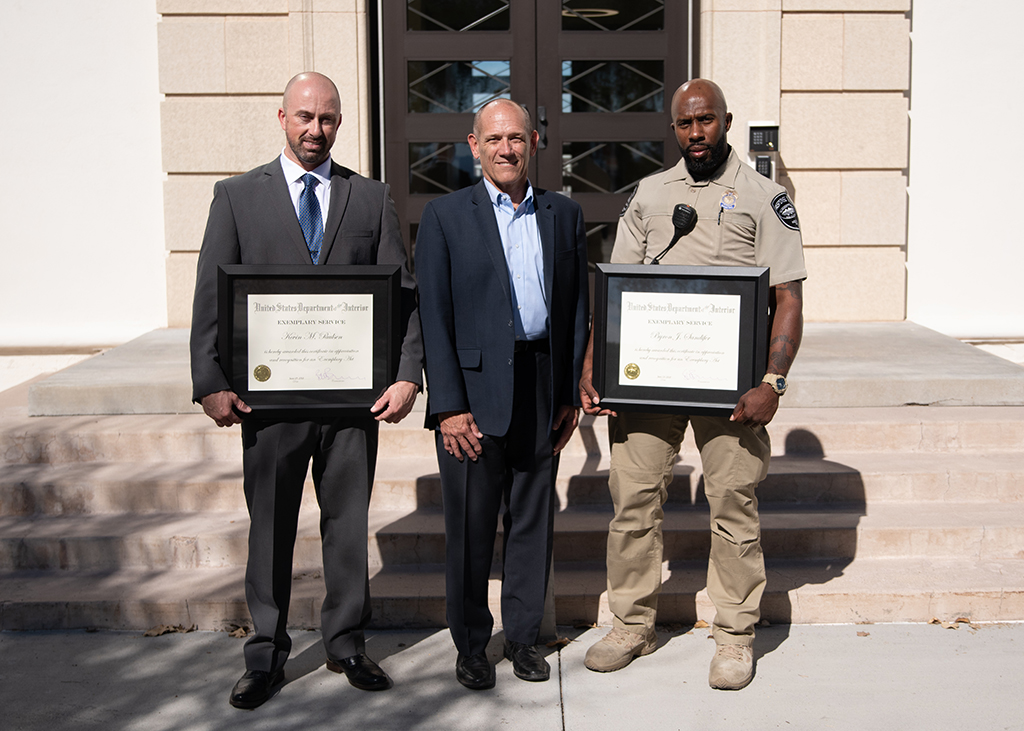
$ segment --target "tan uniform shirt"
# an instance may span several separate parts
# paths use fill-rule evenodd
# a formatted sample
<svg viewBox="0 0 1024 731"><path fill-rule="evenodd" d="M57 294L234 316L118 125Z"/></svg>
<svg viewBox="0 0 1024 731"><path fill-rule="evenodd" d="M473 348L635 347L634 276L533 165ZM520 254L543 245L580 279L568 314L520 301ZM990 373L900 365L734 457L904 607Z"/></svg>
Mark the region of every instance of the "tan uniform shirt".
<svg viewBox="0 0 1024 731"><path fill-rule="evenodd" d="M762 176L740 160L733 149L729 156L718 175L709 180L697 182L689 175L683 159L671 169L650 176L640 181L619 221L610 262L624 264L648 263L668 246L673 236L672 212L675 205L685 202L697 210L698 221L694 230L680 240L660 261L667 265L712 266L768 266L771 286L806 278L801 236L796 212L783 187Z"/></svg>

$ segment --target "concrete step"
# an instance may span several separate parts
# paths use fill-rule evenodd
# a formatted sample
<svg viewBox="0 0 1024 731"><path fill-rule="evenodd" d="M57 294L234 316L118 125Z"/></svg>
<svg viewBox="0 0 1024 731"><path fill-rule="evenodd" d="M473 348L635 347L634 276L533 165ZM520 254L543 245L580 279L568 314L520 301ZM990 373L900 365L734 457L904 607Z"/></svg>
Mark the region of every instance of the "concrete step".
<svg viewBox="0 0 1024 731"><path fill-rule="evenodd" d="M781 408L769 427L774 454L823 455L854 452L945 453L955 452L970 453L1016 451L1024 449L1024 406L983 407L903 406L882 408Z"/></svg>
<svg viewBox="0 0 1024 731"><path fill-rule="evenodd" d="M136 513L245 510L241 463L233 459L187 462L16 464L0 465L0 515L70 515L104 513ZM405 510L440 506L440 489L435 458L401 458L382 460L378 463L371 502L372 508ZM316 499L311 478L307 475L302 501L305 507L316 509Z"/></svg>
<svg viewBox="0 0 1024 731"><path fill-rule="evenodd" d="M1024 502L1024 453L950 454L851 453L834 455L828 459L810 456L781 456L773 458L768 477L757 490L762 504L779 503L825 504L838 502L868 504L904 501L917 503ZM192 462L10 464L0 467L0 515L58 515L108 513L139 513L244 509L242 474L238 461L209 460ZM400 457L379 460L371 501L373 509L407 511L441 506L440 484L435 457ZM590 505L609 506L607 457L563 456L556 487L561 508ZM704 502L700 458L691 451L677 464L667 500L673 504L699 504ZM315 494L309 477L302 497L306 507L315 507Z"/></svg>
<svg viewBox="0 0 1024 731"><path fill-rule="evenodd" d="M776 506L761 511L762 543L765 555L778 559L823 559L849 560L856 558L967 558L995 560L1024 558L1024 505L959 504L913 506L889 504L864 509L864 505L844 504L824 509L787 509ZM378 560L384 569L410 563L442 564L444 560L444 528L441 513L418 512L394 518L384 511L371 514L370 525L378 545L371 547L371 561ZM564 565L604 559L611 510L571 509L555 515L555 559ZM706 506L674 507L665 511L663 524L665 561L683 561L707 556L710 549L709 513ZM497 562L501 556L500 528L494 557Z"/></svg>
<svg viewBox="0 0 1024 731"><path fill-rule="evenodd" d="M849 561L767 559L767 586L761 602L762 619L775 624L926 622L935 617L948 620L965 617L978 622L1018 621L1024 614L1024 559L985 561L962 559L859 558ZM607 604L606 575L602 565L569 569L556 563L557 622L561 624L587 624L610 625L613 619ZM691 623L700 618L710 624L715 612L705 590L707 565L704 561L666 562L663 572L663 586L658 602L658 621L664 623Z"/></svg>
<svg viewBox="0 0 1024 731"><path fill-rule="evenodd" d="M768 560L768 584L762 602L762 618L772 623L843 623L926 622L934 617L949 620L964 616L976 622L1017 621L1024 615L1024 559L981 561L966 559L858 559L849 562ZM141 569L69 573L57 570L0 573L4 594L0 604L0 630L45 630L90 628L142 630L159 624L193 626L203 630L222 630L237 626L251 626L244 600L242 567L157 571ZM384 570L372 577L373 628L444 627L444 576L439 566L419 571ZM564 625L610 625L604 569L601 564L575 566L556 563L554 576L557 622ZM715 612L704 590L707 566L705 561L666 562L657 620L662 623L711 622ZM294 575L288 625L295 629L317 628L324 591L320 572L310 571ZM494 573L489 592L491 611L500 627L499 574Z"/></svg>
<svg viewBox="0 0 1024 731"><path fill-rule="evenodd" d="M135 513L139 514L219 510L245 510L245 502L242 487L242 470L239 461L211 460L190 462L81 462L50 464L5 464L0 472L0 515L83 515L101 513ZM311 488L303 498L315 501Z"/></svg>
<svg viewBox="0 0 1024 731"><path fill-rule="evenodd" d="M1024 405L1024 368L911 322L883 323L806 323L800 353L790 374L792 384L786 398L787 406L812 407L881 407L911 404L961 406ZM190 400L188 357L188 331L184 329L156 330L57 373L31 386L26 398L33 415L55 415L125 413L187 413L197 409Z"/></svg>
<svg viewBox="0 0 1024 731"><path fill-rule="evenodd" d="M831 510L766 510L761 513L764 553L775 558L849 560L855 558L973 558L979 560L1024 559L1024 505L959 504L913 506L891 504L872 507L865 513L863 505L834 506ZM44 518L0 517L0 571L27 569L99 570L129 567L152 569L203 569L245 565L247 553L248 520L244 511L206 513L96 515ZM369 562L372 569L444 563L445 542L443 517L440 511L374 511L369 516ZM555 556L561 563L584 562L603 559L611 511L573 510L557 514L555 524ZM686 560L709 555L710 536L706 506L667 510L663 526L666 561ZM317 512L304 509L301 514L293 564L300 570L317 570L322 564ZM500 536L493 554L500 561Z"/></svg>
<svg viewBox="0 0 1024 731"><path fill-rule="evenodd" d="M758 497L762 504L777 502L802 503L868 503L902 501L927 502L992 502L1009 503L1024 501L1024 453L965 454L839 453L825 458L810 456L780 456L772 458L768 476L758 487ZM611 504L607 489L608 458L579 460L568 457L561 462L559 474L559 495L562 507L591 504ZM701 462L695 451L682 455L675 467L668 497L670 503L704 503Z"/></svg>
<svg viewBox="0 0 1024 731"><path fill-rule="evenodd" d="M770 427L775 454L824 455L859 452L940 453L979 453L1024 451L1024 407L931 407L911 406L903 407L826 409L812 408L782 408ZM220 429L203 414L29 417L23 406L5 409L0 427L0 464L46 463L241 460L240 427ZM422 428L422 414L415 412L399 425L381 424L379 460L416 457L436 458L432 433ZM564 452L565 456L601 457L608 454L607 419L584 416L578 431ZM697 453L689 430L682 449L685 454Z"/></svg>

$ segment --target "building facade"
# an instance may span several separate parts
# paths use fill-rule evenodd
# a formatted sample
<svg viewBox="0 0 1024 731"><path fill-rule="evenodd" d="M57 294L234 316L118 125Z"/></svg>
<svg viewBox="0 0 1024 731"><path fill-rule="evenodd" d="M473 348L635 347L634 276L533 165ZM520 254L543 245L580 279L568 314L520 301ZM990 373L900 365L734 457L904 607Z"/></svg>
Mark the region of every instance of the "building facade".
<svg viewBox="0 0 1024 731"><path fill-rule="evenodd" d="M1020 254L1008 219L975 215L984 200L1002 206L1021 187L1011 169L989 154L977 157L988 181L956 207L945 171L959 156L942 148L948 87L975 79L998 98L980 104L1020 106L997 75L1024 64L1009 31L1024 14L1016 2L983 2L998 20L977 28L957 21L959 4L949 0L592 0L320 0L156 0L154 12L139 14L130 0L104 3L108 16L135 33L138 63L158 72L136 75L129 96L158 121L144 115L132 121L148 129L147 153L157 138L160 170L146 169L136 194L153 209L152 185L162 183L162 232L145 228L146 289L143 322L125 320L105 307L93 315L110 321L89 331L101 344L133 329L188 326L196 260L214 182L270 160L280 152L283 138L274 118L286 79L303 70L321 71L337 81L343 100L343 123L333 153L338 162L391 183L411 249L423 202L480 176L463 147L473 109L488 98L507 94L529 105L547 138L531 175L542 187L565 190L585 206L594 263L609 250L617 213L636 179L679 160L668 126L667 106L675 86L693 74L709 78L724 88L734 119L729 141L747 161L750 123L775 123L780 130L775 174L790 191L799 211L809 275L805 290L805 314L809 321L898 321L908 317L959 337L1012 339L1024 336L1024 307L1010 293ZM24 257L25 276L12 279L0 305L38 290L39 280ZM95 291L97 280L78 282L80 274L99 276L101 267L84 262L85 270L63 272L70 293ZM24 345L33 321L0 325L0 346ZM112 58L77 73L115 80L125 58ZM67 322L63 327L36 326L36 342L75 340ZM112 244L91 222L83 247L127 249L133 243ZM966 272L968 292L951 304L947 282ZM99 191L95 208L108 219L123 206ZM25 232L24 225L5 222L4 248ZM981 56L995 71L980 74L961 60ZM84 59L97 42L68 33ZM77 3L61 2L69 22L96 23L69 11ZM18 21L29 22L43 11L19 9ZM29 196L20 185L10 191L16 206ZM970 257L960 255L965 231L971 232ZM112 100L92 98L95 109L109 109ZM12 122L2 123L7 137L17 134ZM98 159L117 162L116 149Z"/></svg>

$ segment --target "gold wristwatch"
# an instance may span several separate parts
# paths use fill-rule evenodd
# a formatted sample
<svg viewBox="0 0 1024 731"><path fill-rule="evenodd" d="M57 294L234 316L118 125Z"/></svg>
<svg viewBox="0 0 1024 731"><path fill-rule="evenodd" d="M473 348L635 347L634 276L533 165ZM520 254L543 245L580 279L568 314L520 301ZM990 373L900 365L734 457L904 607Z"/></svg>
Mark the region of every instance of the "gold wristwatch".
<svg viewBox="0 0 1024 731"><path fill-rule="evenodd" d="M768 373L763 377L762 382L768 384L776 394L780 396L784 395L788 387L788 383L786 378L779 374Z"/></svg>

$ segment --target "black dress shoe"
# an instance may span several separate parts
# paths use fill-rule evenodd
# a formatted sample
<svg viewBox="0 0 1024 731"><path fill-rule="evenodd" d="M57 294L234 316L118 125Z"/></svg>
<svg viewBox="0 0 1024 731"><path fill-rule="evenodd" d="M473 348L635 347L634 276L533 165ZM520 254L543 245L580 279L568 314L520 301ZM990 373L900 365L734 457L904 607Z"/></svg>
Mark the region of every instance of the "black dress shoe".
<svg viewBox="0 0 1024 731"><path fill-rule="evenodd" d="M456 675L459 682L467 688L474 690L483 690L493 688L495 684L495 671L484 653L467 656L459 654L456 665Z"/></svg>
<svg viewBox="0 0 1024 731"><path fill-rule="evenodd" d="M514 674L524 680L535 682L548 680L550 676L550 668L548 663L540 654L534 646L507 640L504 644L504 657L512 661Z"/></svg>
<svg viewBox="0 0 1024 731"><path fill-rule="evenodd" d="M234 707L242 709L253 709L261 705L271 697L276 686L284 680L284 673L282 668L272 672L268 672L256 670L247 670L236 683L229 698L229 703Z"/></svg>
<svg viewBox="0 0 1024 731"><path fill-rule="evenodd" d="M392 687L392 680L376 663L364 654L360 653L337 661L328 658L326 665L328 670L338 673L344 673L352 686L363 690L374 691L385 690Z"/></svg>

